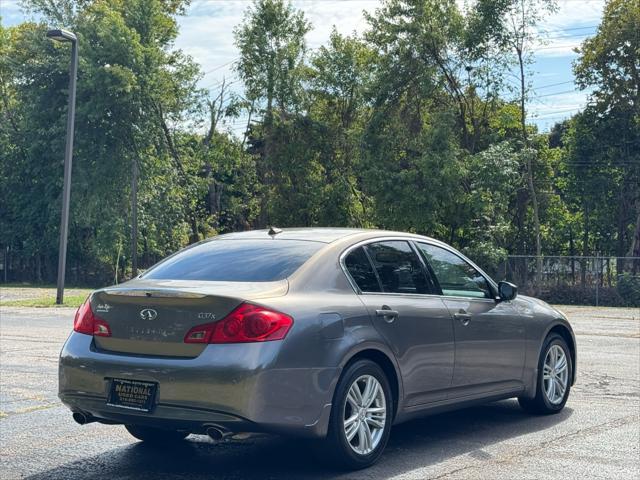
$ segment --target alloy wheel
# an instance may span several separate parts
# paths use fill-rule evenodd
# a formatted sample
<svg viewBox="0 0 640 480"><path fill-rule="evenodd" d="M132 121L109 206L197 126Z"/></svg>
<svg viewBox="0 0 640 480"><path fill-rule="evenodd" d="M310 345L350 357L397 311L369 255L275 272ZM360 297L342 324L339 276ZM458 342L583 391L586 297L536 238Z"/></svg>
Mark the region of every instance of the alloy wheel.
<svg viewBox="0 0 640 480"><path fill-rule="evenodd" d="M344 432L348 443L355 452L361 455L366 455L372 452L378 445L382 439L387 419L387 411L384 391L379 381L373 375L362 375L355 380L347 391L347 397L344 408L343 415Z"/></svg>
<svg viewBox="0 0 640 480"><path fill-rule="evenodd" d="M563 400L567 388L569 372L567 358L563 349L559 345L555 344L549 348L545 357L543 369L543 382L545 395L547 399L551 404L556 405L560 404Z"/></svg>

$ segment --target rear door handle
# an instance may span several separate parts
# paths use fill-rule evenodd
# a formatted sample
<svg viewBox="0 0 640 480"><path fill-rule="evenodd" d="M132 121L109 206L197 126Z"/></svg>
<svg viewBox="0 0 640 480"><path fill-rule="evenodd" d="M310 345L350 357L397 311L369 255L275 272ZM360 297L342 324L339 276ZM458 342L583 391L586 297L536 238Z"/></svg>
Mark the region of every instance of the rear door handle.
<svg viewBox="0 0 640 480"><path fill-rule="evenodd" d="M384 305L381 309L377 309L376 311L376 315L383 318L387 323L392 323L399 316L399 312L394 310L392 310L388 307Z"/></svg>
<svg viewBox="0 0 640 480"><path fill-rule="evenodd" d="M471 322L472 315L468 313L464 310L460 309L461 310L453 315L455 319L460 321L463 325L467 325Z"/></svg>

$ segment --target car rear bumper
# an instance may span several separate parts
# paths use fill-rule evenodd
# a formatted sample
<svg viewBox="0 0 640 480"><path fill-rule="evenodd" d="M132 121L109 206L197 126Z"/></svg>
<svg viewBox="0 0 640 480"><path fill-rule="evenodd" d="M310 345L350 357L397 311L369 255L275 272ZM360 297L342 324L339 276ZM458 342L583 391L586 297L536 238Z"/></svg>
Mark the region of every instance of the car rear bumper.
<svg viewBox="0 0 640 480"><path fill-rule="evenodd" d="M338 368L277 368L278 341L248 344L210 345L196 358L179 358L134 356L100 351L96 348L92 337L73 332L61 352L59 367L59 397L70 409L109 423L126 423L187 430L196 433L202 433L211 425L233 433L246 432L267 432L312 437L326 436L334 385L340 373ZM153 408L149 413L134 411L107 405L107 398L111 378L158 382L158 389Z"/></svg>

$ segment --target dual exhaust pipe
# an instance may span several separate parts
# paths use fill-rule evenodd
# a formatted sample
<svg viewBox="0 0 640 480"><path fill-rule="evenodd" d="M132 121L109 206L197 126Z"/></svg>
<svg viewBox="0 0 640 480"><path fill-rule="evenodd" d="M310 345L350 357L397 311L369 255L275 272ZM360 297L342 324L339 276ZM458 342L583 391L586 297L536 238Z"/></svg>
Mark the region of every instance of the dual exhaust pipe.
<svg viewBox="0 0 640 480"><path fill-rule="evenodd" d="M233 433L220 427L210 425L212 426L207 426L205 431L208 436L215 442L219 442L224 440L224 439L233 435ZM98 421L96 418L89 414L86 414L82 412L73 412L72 417L75 422L80 425L84 425Z"/></svg>

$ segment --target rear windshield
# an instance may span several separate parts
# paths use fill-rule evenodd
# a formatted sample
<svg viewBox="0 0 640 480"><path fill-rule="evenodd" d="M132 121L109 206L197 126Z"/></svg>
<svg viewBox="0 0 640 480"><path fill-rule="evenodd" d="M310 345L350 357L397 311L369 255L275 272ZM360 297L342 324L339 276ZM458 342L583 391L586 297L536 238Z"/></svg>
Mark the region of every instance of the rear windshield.
<svg viewBox="0 0 640 480"><path fill-rule="evenodd" d="M294 240L214 240L184 250L163 261L144 274L141 278L152 279L220 281L251 282L261 282L281 280L291 275L307 260L325 244L318 242Z"/></svg>

